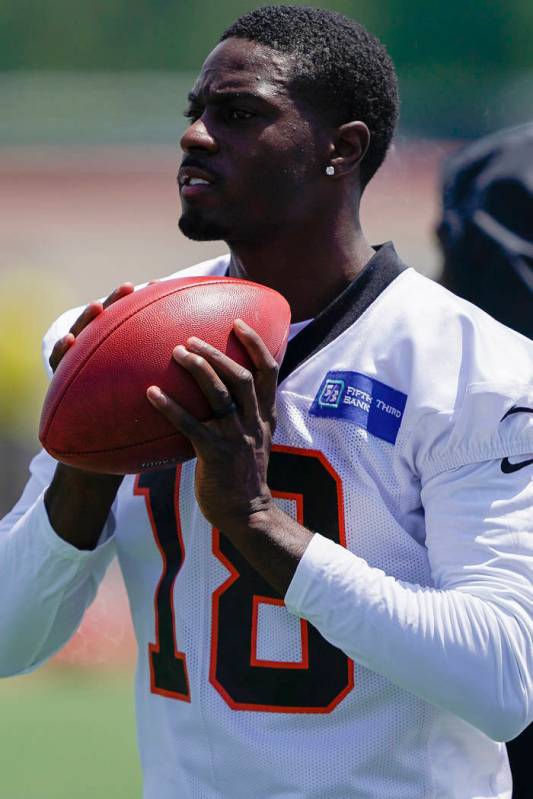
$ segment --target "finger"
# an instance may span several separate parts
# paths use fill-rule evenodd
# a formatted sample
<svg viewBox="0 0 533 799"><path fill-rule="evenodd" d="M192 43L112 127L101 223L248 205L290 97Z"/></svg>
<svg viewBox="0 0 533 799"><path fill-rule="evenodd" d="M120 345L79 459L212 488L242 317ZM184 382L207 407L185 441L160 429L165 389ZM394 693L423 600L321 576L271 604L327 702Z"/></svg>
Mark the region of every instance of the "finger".
<svg viewBox="0 0 533 799"><path fill-rule="evenodd" d="M243 413L247 421L258 417L258 409L253 376L251 372L243 366L237 363L223 353L204 341L195 337L190 337L186 343L189 351L199 355L207 361L229 390L230 394Z"/></svg>
<svg viewBox="0 0 533 799"><path fill-rule="evenodd" d="M118 300L130 294L134 291L134 287L133 283L129 282L125 282L113 290L109 296L104 300L103 304L103 308L105 309Z"/></svg>
<svg viewBox="0 0 533 799"><path fill-rule="evenodd" d="M189 372L196 381L211 407L216 418L236 418L236 414L228 413L228 409L235 409L233 399L227 387L207 360L200 355L188 351L183 345L178 345L173 352L173 356L177 363Z"/></svg>
<svg viewBox="0 0 533 799"><path fill-rule="evenodd" d="M253 328L248 325L241 319L234 320L234 329L237 336L246 349L255 367L268 372L275 371L277 376L278 365L260 335Z"/></svg>
<svg viewBox="0 0 533 799"><path fill-rule="evenodd" d="M207 432L202 423L184 409L157 386L150 386L147 390L146 394L149 401L175 428L189 439L195 448L203 442L207 436Z"/></svg>
<svg viewBox="0 0 533 799"><path fill-rule="evenodd" d="M88 304L74 323L70 329L70 333L75 336L79 335L80 332L103 311L103 306L101 302L97 301Z"/></svg>
<svg viewBox="0 0 533 799"><path fill-rule="evenodd" d="M76 339L70 332L56 342L49 358L49 363L52 370L54 373L64 355Z"/></svg>
<svg viewBox="0 0 533 799"><path fill-rule="evenodd" d="M275 419L276 393L279 367L275 359L258 333L241 319L236 319L234 323L234 330L239 340L244 346L256 369L254 377L257 399L263 418Z"/></svg>

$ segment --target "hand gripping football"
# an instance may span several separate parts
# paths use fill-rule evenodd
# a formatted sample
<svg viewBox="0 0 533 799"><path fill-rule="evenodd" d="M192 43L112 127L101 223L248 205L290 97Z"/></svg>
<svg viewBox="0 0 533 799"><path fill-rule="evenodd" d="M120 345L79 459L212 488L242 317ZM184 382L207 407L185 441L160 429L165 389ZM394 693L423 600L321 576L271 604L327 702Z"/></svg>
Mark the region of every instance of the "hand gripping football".
<svg viewBox="0 0 533 799"><path fill-rule="evenodd" d="M57 460L85 470L114 474L134 473L167 467L193 457L192 445L147 401L146 390L152 384L158 385L188 411L202 421L211 417L211 409L193 378L171 358L174 347L194 335L203 339L242 365L251 366L248 356L232 330L234 320L239 317L259 333L274 358L280 363L285 351L290 321L290 309L285 299L274 290L248 281L225 277L190 277L158 282L134 292L108 307L83 330L61 360L49 388L42 411L39 436L44 448Z"/></svg>

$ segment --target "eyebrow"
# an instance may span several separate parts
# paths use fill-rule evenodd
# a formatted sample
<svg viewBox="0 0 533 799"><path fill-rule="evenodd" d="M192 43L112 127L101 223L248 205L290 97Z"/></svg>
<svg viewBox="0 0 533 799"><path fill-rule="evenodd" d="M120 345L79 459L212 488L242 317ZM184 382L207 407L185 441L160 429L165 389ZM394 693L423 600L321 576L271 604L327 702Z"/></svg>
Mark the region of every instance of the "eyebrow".
<svg viewBox="0 0 533 799"><path fill-rule="evenodd" d="M217 104L221 104L237 100L241 100L245 99L266 104L269 104L269 100L255 93L247 91L242 91L230 90L228 91L218 91L212 94L208 94L209 103ZM188 101L193 104L199 104L201 101L200 96L192 91L188 93Z"/></svg>

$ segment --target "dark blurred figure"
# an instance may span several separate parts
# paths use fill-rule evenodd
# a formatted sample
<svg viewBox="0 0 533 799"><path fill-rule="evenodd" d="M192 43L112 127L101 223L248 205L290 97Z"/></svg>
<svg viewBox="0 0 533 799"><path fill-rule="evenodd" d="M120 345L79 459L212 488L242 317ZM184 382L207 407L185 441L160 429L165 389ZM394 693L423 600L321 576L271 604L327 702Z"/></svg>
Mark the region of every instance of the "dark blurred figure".
<svg viewBox="0 0 533 799"><path fill-rule="evenodd" d="M443 217L437 231L444 255L444 271L440 281L450 290L477 305L506 325L533 339L533 122L483 138L446 159L443 172ZM533 787L528 798L533 797ZM533 747L529 753L533 759Z"/></svg>
<svg viewBox="0 0 533 799"><path fill-rule="evenodd" d="M444 254L444 264L441 282L453 292L476 304L504 324L533 339L533 122L480 139L445 160L443 171L443 217L436 231ZM513 799L533 799L533 724L507 746L513 778Z"/></svg>

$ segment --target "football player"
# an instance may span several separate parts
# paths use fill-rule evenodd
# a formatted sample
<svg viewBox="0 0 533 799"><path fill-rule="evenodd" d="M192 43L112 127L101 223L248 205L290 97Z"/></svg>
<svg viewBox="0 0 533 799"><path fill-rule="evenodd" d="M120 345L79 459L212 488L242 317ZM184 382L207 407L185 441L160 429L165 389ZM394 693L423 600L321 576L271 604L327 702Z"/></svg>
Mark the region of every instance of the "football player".
<svg viewBox="0 0 533 799"><path fill-rule="evenodd" d="M235 330L255 365L249 372L197 338L175 349L174 357L196 380L213 408L213 420L200 424L154 385L146 398L193 442L197 458L176 468L121 478L85 474L37 455L23 498L3 522L0 544L0 672L10 675L33 668L57 650L76 628L110 560L117 555L126 582L139 649L136 696L145 799L264 799L283 798L332 799L509 797L512 786L503 741L516 736L532 716L533 679L531 552L532 352L527 341L405 265L391 243L371 247L358 223L361 194L386 155L398 114L395 70L383 46L361 26L333 12L279 5L253 11L233 23L206 60L190 95L178 180L182 203L181 230L192 239L225 239L230 254L190 268L188 275L230 275L252 279L277 289L290 301L293 317L292 337L280 373L256 332L236 319ZM50 330L44 342L53 367L101 306L93 303L74 323L78 312L66 313ZM124 284L109 301L133 290Z"/></svg>

